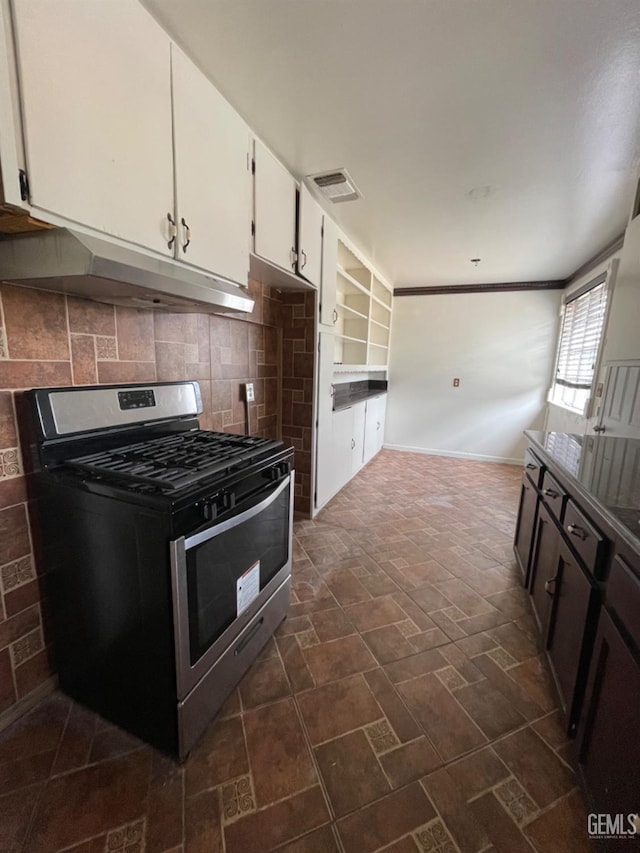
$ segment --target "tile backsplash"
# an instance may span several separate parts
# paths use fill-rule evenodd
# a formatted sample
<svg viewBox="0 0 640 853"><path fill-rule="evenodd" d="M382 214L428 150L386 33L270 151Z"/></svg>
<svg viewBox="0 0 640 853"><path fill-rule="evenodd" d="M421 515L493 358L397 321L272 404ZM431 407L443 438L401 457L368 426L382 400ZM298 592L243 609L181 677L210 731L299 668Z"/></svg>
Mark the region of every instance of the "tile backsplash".
<svg viewBox="0 0 640 853"><path fill-rule="evenodd" d="M52 674L45 619L39 568L34 557L27 493L16 421L15 391L36 387L194 379L200 382L204 411L200 421L203 428L240 433L247 431L242 382L253 381L256 401L249 408L249 432L272 437L282 436L283 354L283 320L291 319L293 308L284 308L279 295L255 281L249 286L256 301L253 313L229 317L219 315L158 313L147 310L111 306L73 297L2 284L0 288L0 724L14 712L14 706L48 681ZM308 451L300 433L297 449L301 453ZM305 469L309 460L300 458ZM292 325L286 327L291 338Z"/></svg>

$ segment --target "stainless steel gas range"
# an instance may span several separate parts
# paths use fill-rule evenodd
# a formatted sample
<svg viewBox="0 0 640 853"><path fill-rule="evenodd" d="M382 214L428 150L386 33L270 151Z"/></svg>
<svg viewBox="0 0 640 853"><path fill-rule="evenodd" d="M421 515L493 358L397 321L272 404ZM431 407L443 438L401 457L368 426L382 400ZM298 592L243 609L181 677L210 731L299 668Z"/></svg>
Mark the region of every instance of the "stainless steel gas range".
<svg viewBox="0 0 640 853"><path fill-rule="evenodd" d="M163 751L183 759L286 614L290 598L294 470L292 449L279 441L199 430L197 416L203 410L197 382L138 385L40 389L25 393L30 439L36 466L35 489L37 521L60 685L68 694Z"/></svg>

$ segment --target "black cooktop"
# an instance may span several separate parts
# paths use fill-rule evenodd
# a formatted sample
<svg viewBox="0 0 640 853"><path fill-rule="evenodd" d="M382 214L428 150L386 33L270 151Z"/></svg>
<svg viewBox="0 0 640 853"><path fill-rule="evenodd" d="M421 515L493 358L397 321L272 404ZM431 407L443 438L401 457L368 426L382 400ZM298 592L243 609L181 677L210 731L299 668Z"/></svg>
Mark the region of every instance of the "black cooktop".
<svg viewBox="0 0 640 853"><path fill-rule="evenodd" d="M95 478L105 478L124 485L152 485L157 491L172 492L197 484L214 476L223 476L233 471L249 466L271 450L282 447L282 441L250 436L195 430L135 443L67 460L65 464L75 470L87 473Z"/></svg>

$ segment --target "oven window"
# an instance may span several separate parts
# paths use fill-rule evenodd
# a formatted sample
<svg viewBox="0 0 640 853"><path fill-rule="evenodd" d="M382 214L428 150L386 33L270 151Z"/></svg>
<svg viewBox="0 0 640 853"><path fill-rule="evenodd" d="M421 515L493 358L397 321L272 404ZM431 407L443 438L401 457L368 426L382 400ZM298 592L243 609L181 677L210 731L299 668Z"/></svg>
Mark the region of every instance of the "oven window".
<svg viewBox="0 0 640 853"><path fill-rule="evenodd" d="M259 561L259 588L263 589L289 559L289 530L290 484L267 507L251 518L241 522L186 552L190 650L191 665L195 664L199 659L234 621L238 614L237 580Z"/></svg>

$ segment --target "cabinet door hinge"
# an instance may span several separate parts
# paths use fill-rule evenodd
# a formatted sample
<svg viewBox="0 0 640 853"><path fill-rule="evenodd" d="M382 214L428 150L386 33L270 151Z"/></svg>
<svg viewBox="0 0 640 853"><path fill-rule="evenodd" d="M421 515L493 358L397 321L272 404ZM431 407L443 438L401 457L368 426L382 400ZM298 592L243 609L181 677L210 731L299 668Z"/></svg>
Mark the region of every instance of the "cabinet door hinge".
<svg viewBox="0 0 640 853"><path fill-rule="evenodd" d="M30 191L28 177L25 170L19 168L19 182L21 201L30 201Z"/></svg>
<svg viewBox="0 0 640 853"><path fill-rule="evenodd" d="M252 158L251 163L251 171L252 175L255 175L256 167L255 158Z"/></svg>
<svg viewBox="0 0 640 853"><path fill-rule="evenodd" d="M255 222L253 219L251 222L251 236L255 236Z"/></svg>

